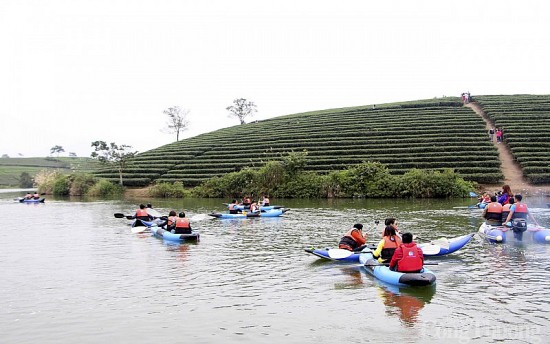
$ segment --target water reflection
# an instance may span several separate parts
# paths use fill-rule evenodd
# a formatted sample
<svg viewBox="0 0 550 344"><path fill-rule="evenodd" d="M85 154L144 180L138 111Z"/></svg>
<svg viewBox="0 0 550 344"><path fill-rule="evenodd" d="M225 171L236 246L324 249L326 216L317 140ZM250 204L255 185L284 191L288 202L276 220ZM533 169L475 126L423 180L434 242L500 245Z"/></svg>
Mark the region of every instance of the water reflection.
<svg viewBox="0 0 550 344"><path fill-rule="evenodd" d="M406 327L413 327L418 320L419 312L424 308L425 304L430 302L435 293L435 286L421 287L399 287L390 285L377 280L376 281L377 293L383 303L386 307L386 314L393 316L397 316L402 324Z"/></svg>

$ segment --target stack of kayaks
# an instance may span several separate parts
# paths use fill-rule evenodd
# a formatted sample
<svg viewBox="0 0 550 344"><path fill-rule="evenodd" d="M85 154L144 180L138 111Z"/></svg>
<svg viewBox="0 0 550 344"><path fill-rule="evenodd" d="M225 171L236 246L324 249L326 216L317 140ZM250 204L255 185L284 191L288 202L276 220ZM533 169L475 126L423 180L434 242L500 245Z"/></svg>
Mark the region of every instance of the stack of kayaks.
<svg viewBox="0 0 550 344"><path fill-rule="evenodd" d="M382 281L389 284L399 286L427 286L432 285L436 282L436 277L434 273L425 267L420 272L412 273L404 273L390 270L388 266L380 263L374 258L370 249L366 249L365 251L361 252L359 260L369 274Z"/></svg>
<svg viewBox="0 0 550 344"><path fill-rule="evenodd" d="M469 242L475 233L471 233L465 235L449 239L439 239L429 243L418 244L418 247L422 248L424 256L439 256L449 254L459 250ZM359 262L360 252L355 252L343 249L333 248L327 248L323 249L306 249L305 251L324 259L343 262ZM376 249L372 244L369 249Z"/></svg>
<svg viewBox="0 0 550 344"><path fill-rule="evenodd" d="M200 241L200 234L195 231L189 234L179 234L173 233L164 229L160 227L153 226L150 229L153 235L165 240L174 241Z"/></svg>
<svg viewBox="0 0 550 344"><path fill-rule="evenodd" d="M258 217L277 217L282 215L290 209L280 208L278 209L274 209L263 211L255 212L253 213L245 211L241 213L234 214L226 213L211 213L207 215L217 218L226 219L240 219Z"/></svg>

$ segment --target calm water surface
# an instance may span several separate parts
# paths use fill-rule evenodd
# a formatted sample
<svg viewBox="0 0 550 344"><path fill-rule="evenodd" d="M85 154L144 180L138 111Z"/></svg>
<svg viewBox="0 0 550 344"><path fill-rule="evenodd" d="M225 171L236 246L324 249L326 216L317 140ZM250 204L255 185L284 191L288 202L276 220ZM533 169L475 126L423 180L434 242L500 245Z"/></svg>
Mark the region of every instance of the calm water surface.
<svg viewBox="0 0 550 344"><path fill-rule="evenodd" d="M424 239L448 238L476 231L479 224L480 210L467 209L472 200L440 201L423 200L414 202L380 200L308 201L286 200L279 202L292 209L281 218L222 220L208 217L206 213L223 210L222 200L153 200L154 207L163 212L184 209L202 236L199 244L171 244L145 234L131 234L126 220L112 217L115 212L131 214L142 200L87 201L76 199L47 199L45 204L19 204L12 199L20 194L0 193L0 212L3 222L0 244L0 343L150 343L154 342L225 343L355 343L396 341L410 343L548 343L547 331L550 324L550 246L531 243L499 245L486 244L476 237L458 254L431 260L440 263L430 268L437 274L437 286L432 288L399 288L382 285L364 272L360 266L324 262L304 252L304 248L335 246L343 233L357 221L371 229L371 241L378 241L382 227L374 228L374 220L397 216L402 231L411 231ZM541 223L548 226L550 217L545 199L526 200Z"/></svg>

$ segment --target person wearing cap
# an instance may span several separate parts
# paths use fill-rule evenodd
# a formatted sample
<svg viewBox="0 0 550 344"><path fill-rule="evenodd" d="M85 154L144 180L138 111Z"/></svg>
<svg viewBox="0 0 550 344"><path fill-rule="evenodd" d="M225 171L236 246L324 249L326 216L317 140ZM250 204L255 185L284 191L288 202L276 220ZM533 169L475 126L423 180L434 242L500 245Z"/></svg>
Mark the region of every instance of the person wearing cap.
<svg viewBox="0 0 550 344"><path fill-rule="evenodd" d="M362 249L366 243L367 235L362 233L363 225L358 223L353 226L349 231L344 234L339 243L339 248L348 250L353 251L357 251Z"/></svg>
<svg viewBox="0 0 550 344"><path fill-rule="evenodd" d="M376 250L373 253L373 257L377 259L381 263L385 263L389 262L393 255L396 249L401 245L402 241L399 235L397 220L394 218L388 218L384 221L386 226L383 233L383 237L379 243Z"/></svg>
<svg viewBox="0 0 550 344"><path fill-rule="evenodd" d="M178 218L176 218L174 230L173 228L171 232L175 234L190 234L193 232L192 231L189 219L185 217L185 213L184 212L180 212L178 216Z"/></svg>

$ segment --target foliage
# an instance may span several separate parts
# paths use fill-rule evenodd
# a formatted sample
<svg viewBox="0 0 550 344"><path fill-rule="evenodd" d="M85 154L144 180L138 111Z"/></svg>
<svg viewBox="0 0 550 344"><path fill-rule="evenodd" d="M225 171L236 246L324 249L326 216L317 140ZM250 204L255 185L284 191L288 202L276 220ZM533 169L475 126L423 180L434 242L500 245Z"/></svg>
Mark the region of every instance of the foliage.
<svg viewBox="0 0 550 344"><path fill-rule="evenodd" d="M256 111L257 113L257 107L254 102L248 100L244 98L233 99L233 105L227 107L226 110L230 111L230 116L236 116L240 121L240 125L245 124L245 118L253 116Z"/></svg>
<svg viewBox="0 0 550 344"><path fill-rule="evenodd" d="M58 171L54 170L50 170L46 169L41 171L37 173L34 179L35 183L38 187L38 192L40 193L53 194L54 189L55 185L57 179L62 177L64 175Z"/></svg>
<svg viewBox="0 0 550 344"><path fill-rule="evenodd" d="M71 182L69 193L72 196L79 196L86 195L89 189L94 186L98 179L91 174L87 173L75 173L70 176Z"/></svg>
<svg viewBox="0 0 550 344"><path fill-rule="evenodd" d="M324 181L325 177L312 172L302 172L294 175L294 177L289 180L274 191L272 193L274 197L281 198L317 198L326 197L324 190Z"/></svg>
<svg viewBox="0 0 550 344"><path fill-rule="evenodd" d="M167 123L168 133L176 133L176 141L179 141L180 132L184 131L188 129L189 123L187 116L190 111L187 109L183 109L178 106L174 106L167 109L162 112L167 115L169 119Z"/></svg>
<svg viewBox="0 0 550 344"><path fill-rule="evenodd" d="M104 164L109 164L114 166L117 168L119 175L119 183L122 187L123 183L123 172L129 160L134 157L137 151L132 152L127 150L133 148L128 145L118 145L112 142L108 145L105 141L94 141L91 145L96 150L91 153L91 157L99 161Z"/></svg>
<svg viewBox="0 0 550 344"><path fill-rule="evenodd" d="M103 179L101 179L89 189L87 193L88 196L115 196L123 194L123 186L115 184Z"/></svg>
<svg viewBox="0 0 550 344"><path fill-rule="evenodd" d="M53 186L52 194L54 195L63 196L69 195L71 184L69 177L65 175L59 175L55 180Z"/></svg>
<svg viewBox="0 0 550 344"><path fill-rule="evenodd" d="M33 187L34 182L31 176L28 172L22 172L19 178L19 186L22 188L29 188Z"/></svg>
<svg viewBox="0 0 550 344"><path fill-rule="evenodd" d="M172 183L159 183L155 185L149 190L149 194L151 197L162 198L181 198L188 197L189 191L185 190L182 182L176 182Z"/></svg>
<svg viewBox="0 0 550 344"><path fill-rule="evenodd" d="M59 153L65 152L65 151L63 147L59 145L57 145L53 146L50 150L50 153L53 154L53 153L57 153L57 156L59 156Z"/></svg>

